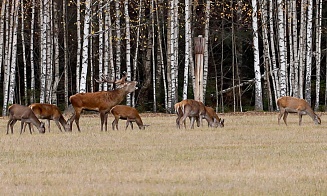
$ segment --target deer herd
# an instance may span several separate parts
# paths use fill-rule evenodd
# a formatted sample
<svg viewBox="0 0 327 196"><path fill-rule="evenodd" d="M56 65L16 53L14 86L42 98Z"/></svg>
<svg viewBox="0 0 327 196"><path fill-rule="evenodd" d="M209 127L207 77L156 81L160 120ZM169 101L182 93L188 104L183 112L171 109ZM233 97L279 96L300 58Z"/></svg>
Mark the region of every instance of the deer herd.
<svg viewBox="0 0 327 196"><path fill-rule="evenodd" d="M48 129L50 133L50 120L54 121L62 133L62 128L67 132L72 131L72 125L74 121L79 132L81 131L79 124L80 115L83 110L91 110L100 112L101 126L101 132L104 125L107 132L107 122L108 114L111 113L114 117L112 124L112 130L118 129L118 123L119 119L126 120L126 124L125 131L130 124L132 130L134 121L140 129L145 129L146 126L143 122L137 110L132 107L124 105L119 105L124 99L127 94L133 92L137 89L137 81L126 82L126 75L119 80L111 82L118 86L115 90L102 91L91 93L78 93L69 97L69 99L74 109L73 115L66 121L59 108L55 105L43 103L36 103L26 106L15 104L11 105L8 110L9 116L9 120L7 124L7 135L10 127L12 134L14 125L17 121L21 121L20 133L24 132L27 124L32 135L32 129L31 124L37 127L40 133L45 133L45 124L38 119L45 119L48 123ZM180 129L182 124L186 129L186 119L190 118L190 128L194 130L194 122L197 121L197 127L201 126L202 118L208 122L208 127L224 127L224 119L219 118L213 108L204 105L202 102L190 99L187 99L174 104L175 112L177 114L176 125ZM284 121L287 126L286 120L289 113L297 113L299 117L299 126L302 122L302 115L308 114L313 120L315 124L321 124L321 119L312 109L308 103L303 99L286 96L277 99L277 105L280 111L278 118L278 125L282 116ZM101 78L105 81L108 82L105 78Z"/></svg>

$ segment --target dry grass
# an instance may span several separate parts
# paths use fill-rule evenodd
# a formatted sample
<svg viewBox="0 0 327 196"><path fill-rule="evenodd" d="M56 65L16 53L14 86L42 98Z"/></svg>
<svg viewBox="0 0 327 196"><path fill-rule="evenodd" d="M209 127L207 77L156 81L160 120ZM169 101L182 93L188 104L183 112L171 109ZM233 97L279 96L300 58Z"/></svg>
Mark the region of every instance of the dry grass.
<svg viewBox="0 0 327 196"><path fill-rule="evenodd" d="M100 120L98 116L82 116L80 121L82 133L78 133L75 124L72 133L60 133L55 124L51 122L52 132L42 135L36 132L32 136L27 132L19 135L19 122L14 128L14 134L5 135L7 118L0 119L0 127L2 131L0 138L1 153L0 160L0 194L5 195L144 195L324 195L327 191L327 149L326 118L322 116L322 125L316 127L308 116L304 116L302 127L298 126L298 118L294 115L289 115L289 125L277 125L277 113L259 115L255 114L233 115L229 114L219 115L225 119L225 128L212 129L206 127L183 130L175 129L175 115L150 115L142 114L144 123L151 125L145 130L124 130L125 121L119 121L120 131L112 131L111 126L112 116L109 116L110 128L108 132L100 132Z"/></svg>

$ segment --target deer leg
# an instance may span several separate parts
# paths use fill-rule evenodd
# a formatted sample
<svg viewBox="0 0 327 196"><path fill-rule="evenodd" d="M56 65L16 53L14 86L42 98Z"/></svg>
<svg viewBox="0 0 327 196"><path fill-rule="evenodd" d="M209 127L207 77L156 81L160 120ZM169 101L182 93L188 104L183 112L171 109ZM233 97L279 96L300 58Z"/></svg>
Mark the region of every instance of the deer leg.
<svg viewBox="0 0 327 196"><path fill-rule="evenodd" d="M11 133L13 134L13 128L14 124L18 121L16 120L12 120L11 124L10 122Z"/></svg>
<svg viewBox="0 0 327 196"><path fill-rule="evenodd" d="M25 121L23 120L21 120L21 125L20 134L22 134L23 129Z"/></svg>
<svg viewBox="0 0 327 196"><path fill-rule="evenodd" d="M119 116L114 116L115 119L113 120L112 125L113 130L115 130L115 126L118 131L118 126Z"/></svg>
<svg viewBox="0 0 327 196"><path fill-rule="evenodd" d="M80 132L79 122L80 114L82 110L78 110L76 111L75 109L75 118L74 116L75 123L77 127L79 132Z"/></svg>
<svg viewBox="0 0 327 196"><path fill-rule="evenodd" d="M107 131L107 123L108 117L108 113L105 114L104 122L105 126L105 130Z"/></svg>
<svg viewBox="0 0 327 196"><path fill-rule="evenodd" d="M24 123L23 132L25 132L27 124L28 125L30 125L30 123Z"/></svg>
<svg viewBox="0 0 327 196"><path fill-rule="evenodd" d="M185 121L186 119L186 115L184 115L180 118L179 123L180 124L184 124L184 128L186 129L186 125Z"/></svg>
<svg viewBox="0 0 327 196"><path fill-rule="evenodd" d="M30 134L32 134L32 130L33 128L33 133L34 131L34 129L32 125L31 124L31 123L28 124L29 128ZM32 127L32 128L31 128L31 127Z"/></svg>
<svg viewBox="0 0 327 196"><path fill-rule="evenodd" d="M284 113L283 120L286 125L287 125L287 121L285 120L287 120L288 112L285 111Z"/></svg>
<svg viewBox="0 0 327 196"><path fill-rule="evenodd" d="M283 116L285 111L281 109L280 108L280 112L278 116L278 124L280 124L280 120L282 116Z"/></svg>
<svg viewBox="0 0 327 196"><path fill-rule="evenodd" d="M61 125L60 127L59 120L54 120L57 126L62 133ZM50 131L50 126L49 127L49 133ZM50 120L49 123L50 124ZM65 127L64 128L65 130Z"/></svg>
<svg viewBox="0 0 327 196"><path fill-rule="evenodd" d="M130 123L132 129L133 131L133 122L131 121L128 122Z"/></svg>
<svg viewBox="0 0 327 196"><path fill-rule="evenodd" d="M7 124L7 130L6 134L8 134L9 129L9 125L11 128L11 124L13 120L11 119L10 119ZM11 129L12 133L14 132L12 131Z"/></svg>
<svg viewBox="0 0 327 196"><path fill-rule="evenodd" d="M302 123L302 114L299 114L299 125L303 124Z"/></svg>
<svg viewBox="0 0 327 196"><path fill-rule="evenodd" d="M194 129L194 125L195 117L193 117L191 118L190 127L192 129Z"/></svg>
<svg viewBox="0 0 327 196"><path fill-rule="evenodd" d="M104 111L102 111L100 112L101 126L101 131L103 131L103 126L105 122L105 118L107 117ZM104 130L107 131L107 130L108 129Z"/></svg>

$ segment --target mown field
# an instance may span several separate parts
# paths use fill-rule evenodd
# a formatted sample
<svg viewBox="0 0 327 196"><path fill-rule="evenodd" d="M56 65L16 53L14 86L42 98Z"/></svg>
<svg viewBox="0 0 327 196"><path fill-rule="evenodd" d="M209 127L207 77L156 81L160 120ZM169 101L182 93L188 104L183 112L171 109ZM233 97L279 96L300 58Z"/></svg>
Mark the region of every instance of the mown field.
<svg viewBox="0 0 327 196"><path fill-rule="evenodd" d="M277 113L244 113L242 114L220 114L225 120L225 127L213 129L206 126L193 129L176 129L174 115L156 114L141 114L144 123L151 125L145 130L132 129L124 130L125 121L120 121L120 131L112 131L111 125L112 115L108 120L110 126L108 132L100 132L100 120L97 115L80 117L81 132L77 132L74 124L72 133L60 133L54 122L51 122L52 131L41 134L35 131L32 135L27 132L19 134L20 123L15 123L14 134L5 135L8 117L0 118L0 144L1 148L0 165L0 195L325 195L327 191L327 116L321 116L322 125L318 126L313 124L311 118L304 116L302 126L298 126L298 116L289 114L288 121L289 125L277 125Z"/></svg>

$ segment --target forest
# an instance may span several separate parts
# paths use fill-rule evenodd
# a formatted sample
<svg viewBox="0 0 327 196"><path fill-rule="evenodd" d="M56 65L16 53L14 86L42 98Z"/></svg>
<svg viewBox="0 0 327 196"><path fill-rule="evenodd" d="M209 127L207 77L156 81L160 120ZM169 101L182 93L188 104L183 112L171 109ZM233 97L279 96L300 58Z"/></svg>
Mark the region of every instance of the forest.
<svg viewBox="0 0 327 196"><path fill-rule="evenodd" d="M63 110L69 106L69 96L81 92L89 92L113 90L112 82L120 78L126 72L128 81L137 80L140 88L126 97L126 104L144 111L174 113L174 104L184 99L194 99L196 58L195 40L199 39L203 40L202 60L203 64L203 102L220 112L273 111L277 109L275 100L282 96L292 96L306 99L315 110L327 110L326 66L327 62L327 0L227 0L216 1L204 0L118 0L2 0L0 18L0 81L4 84L0 86L2 115L7 115L8 106L14 103L28 105L35 102L56 104Z"/></svg>

